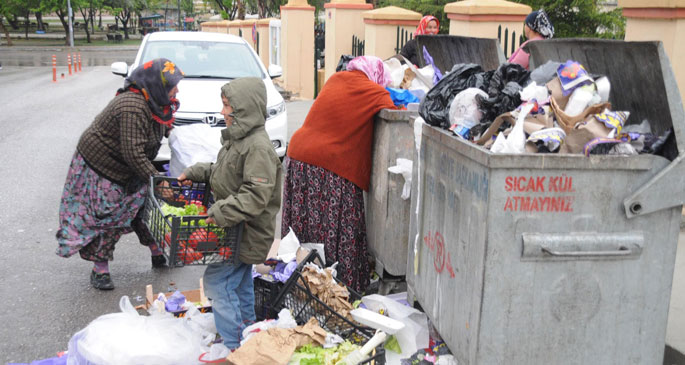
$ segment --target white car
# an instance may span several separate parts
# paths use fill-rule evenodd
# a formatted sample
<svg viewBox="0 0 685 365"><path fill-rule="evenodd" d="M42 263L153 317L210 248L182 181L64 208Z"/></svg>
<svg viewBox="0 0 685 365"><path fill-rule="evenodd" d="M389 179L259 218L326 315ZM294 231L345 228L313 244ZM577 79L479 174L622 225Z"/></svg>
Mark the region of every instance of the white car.
<svg viewBox="0 0 685 365"><path fill-rule="evenodd" d="M265 127L277 155L282 158L286 153L287 119L284 99L274 86L271 79L282 75L281 66L273 65L266 69L257 54L245 40L234 35L204 32L155 32L145 36L140 46L134 62L130 67L124 62L116 62L111 65L112 73L126 77L138 66L150 60L158 58L166 58L172 61L184 72L185 76L178 85L179 90L177 97L180 102L180 109L176 112L174 125L179 126L196 123L205 123L217 128L214 134L219 135L219 131L225 127L224 119L220 112L222 108L220 88L232 79L251 76L263 79L267 92L267 119ZM171 154L166 137L155 160L155 162L169 162ZM221 144L218 137L215 144Z"/></svg>

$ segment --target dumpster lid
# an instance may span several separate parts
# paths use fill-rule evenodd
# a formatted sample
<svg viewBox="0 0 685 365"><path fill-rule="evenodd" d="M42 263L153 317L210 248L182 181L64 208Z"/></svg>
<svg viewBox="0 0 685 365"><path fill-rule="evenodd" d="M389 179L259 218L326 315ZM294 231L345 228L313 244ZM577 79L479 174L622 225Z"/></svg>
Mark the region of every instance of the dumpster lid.
<svg viewBox="0 0 685 365"><path fill-rule="evenodd" d="M423 57L423 47L425 46L428 52L432 57L435 64L440 70L444 74L452 69L453 65L463 63L475 63L480 65L486 71L493 70L506 61L497 39L467 37L448 35L418 35L416 39L418 49L417 50L419 57L419 67L425 67L426 63Z"/></svg>
<svg viewBox="0 0 685 365"><path fill-rule="evenodd" d="M614 110L628 110L631 114L626 124L639 124L646 118L649 122L653 133L661 135L673 126L675 138L670 138L664 147L666 151L665 156L672 160L671 164L656 174L653 178L624 200L624 208L628 217L647 214L656 211L681 205L685 202L685 193L680 189L685 173L684 153L685 147L685 115L680 94L671 65L661 42L628 42L613 40L583 39L552 39L530 42L525 46L530 54L531 70L549 61L565 62L570 59L580 62L589 72L606 75L611 83L610 101Z"/></svg>

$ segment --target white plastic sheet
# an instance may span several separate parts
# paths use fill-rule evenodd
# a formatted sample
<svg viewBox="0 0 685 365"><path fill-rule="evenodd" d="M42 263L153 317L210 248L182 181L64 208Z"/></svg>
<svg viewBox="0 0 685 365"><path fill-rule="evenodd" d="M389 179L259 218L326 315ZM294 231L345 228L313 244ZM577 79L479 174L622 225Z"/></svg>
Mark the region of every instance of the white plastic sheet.
<svg viewBox="0 0 685 365"><path fill-rule="evenodd" d="M428 347L429 341L428 319L426 314L415 309L404 305L390 298L376 294L362 297L363 304L370 310L377 312L381 310L391 318L399 321L405 324L405 327L396 333L395 335L403 353L399 354L392 351L386 351L386 364L400 364L400 359L409 357L420 349Z"/></svg>
<svg viewBox="0 0 685 365"><path fill-rule="evenodd" d="M120 301L121 312L103 315L95 319L85 328L74 335L69 342L67 364L74 365L94 364L107 365L147 364L151 365L174 364L196 364L200 355L204 352L202 344L202 335L189 326L186 320L174 317L170 314L159 314L148 316L140 316L131 304L128 296L123 296Z"/></svg>
<svg viewBox="0 0 685 365"><path fill-rule="evenodd" d="M171 152L170 164L169 169L170 176L175 177L179 176L185 168L189 167L199 162L215 162L219 151L221 147L221 128L202 123L197 123L186 125L173 127L169 137L169 145Z"/></svg>

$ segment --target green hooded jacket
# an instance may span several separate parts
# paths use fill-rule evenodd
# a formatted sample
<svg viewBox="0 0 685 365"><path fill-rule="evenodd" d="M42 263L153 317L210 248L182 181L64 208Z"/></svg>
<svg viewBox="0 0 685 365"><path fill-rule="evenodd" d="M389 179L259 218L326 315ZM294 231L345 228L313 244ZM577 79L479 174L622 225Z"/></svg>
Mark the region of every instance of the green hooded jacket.
<svg viewBox="0 0 685 365"><path fill-rule="evenodd" d="M265 129L266 109L266 87L260 78L239 78L221 87L222 95L228 99L233 109L233 123L222 131L222 147L218 154L216 163L198 163L183 171L190 180L204 182L209 181L216 202L208 209L208 216L213 217L219 227L230 227L245 221L243 235L239 250L239 259L246 264L258 264L264 261L273 242L275 229L275 218L280 208L282 185L282 165L271 144L270 139Z"/></svg>

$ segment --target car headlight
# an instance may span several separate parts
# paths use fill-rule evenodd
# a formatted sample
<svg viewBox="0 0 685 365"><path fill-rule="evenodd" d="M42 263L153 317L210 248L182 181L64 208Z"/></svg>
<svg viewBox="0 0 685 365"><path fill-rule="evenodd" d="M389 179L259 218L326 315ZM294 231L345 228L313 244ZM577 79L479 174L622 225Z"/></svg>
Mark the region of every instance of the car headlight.
<svg viewBox="0 0 685 365"><path fill-rule="evenodd" d="M279 115L284 112L285 112L286 108L285 106L285 102L282 102L274 106L267 108L267 120L275 117Z"/></svg>

